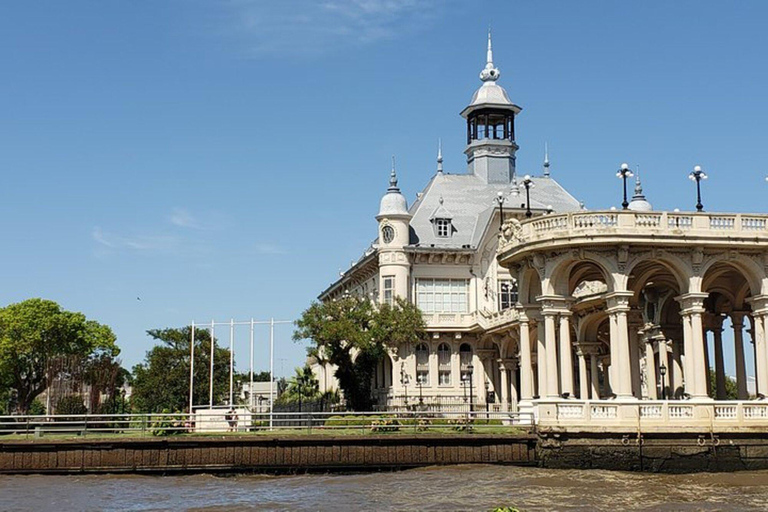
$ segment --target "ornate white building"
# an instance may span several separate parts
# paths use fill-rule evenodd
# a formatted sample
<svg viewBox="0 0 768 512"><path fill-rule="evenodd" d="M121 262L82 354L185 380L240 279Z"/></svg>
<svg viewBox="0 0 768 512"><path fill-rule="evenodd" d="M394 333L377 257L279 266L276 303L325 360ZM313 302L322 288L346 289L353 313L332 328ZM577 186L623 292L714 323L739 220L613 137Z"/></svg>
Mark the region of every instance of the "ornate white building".
<svg viewBox="0 0 768 512"><path fill-rule="evenodd" d="M483 82L461 114L467 122L467 173L444 173L440 151L434 176L410 207L399 189L394 165L377 217L378 237L362 258L319 296L324 301L350 292L388 303L397 295L416 303L423 313L431 339L394 348L378 369L374 387L381 407L398 408L417 405L434 410L472 405L479 410L533 411L543 424L566 425L593 421L624 422L744 418L751 415L768 419L768 407L758 402L714 402L727 399L722 336L724 319L729 318L733 326L738 400L748 401L746 360L755 362L757 395L768 395L768 354L765 341L768 310L768 215L652 211L637 177L635 194L622 210L588 211L552 178L546 156L541 176L520 176L516 169L515 119L521 111L498 83L500 72L494 65L489 35L487 63L479 76ZM314 365L321 382L333 387L332 369ZM710 386L709 368L717 375Z"/></svg>

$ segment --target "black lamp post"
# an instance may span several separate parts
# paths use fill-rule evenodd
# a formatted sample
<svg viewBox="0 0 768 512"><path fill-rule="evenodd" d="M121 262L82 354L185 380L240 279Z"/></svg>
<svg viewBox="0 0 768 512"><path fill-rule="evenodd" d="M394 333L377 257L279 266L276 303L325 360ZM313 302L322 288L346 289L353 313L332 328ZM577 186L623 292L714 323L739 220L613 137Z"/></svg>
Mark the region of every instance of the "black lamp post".
<svg viewBox="0 0 768 512"><path fill-rule="evenodd" d="M696 182L697 190L697 201L696 208L698 212L703 212L703 205L701 199L700 182L707 179L707 176L701 168L700 166L696 165L693 170L689 175L689 179Z"/></svg>
<svg viewBox="0 0 768 512"><path fill-rule="evenodd" d="M503 205L505 201L505 196L504 198L503 192L499 191L497 197L497 201L499 205L500 211L499 233L500 231L501 233L504 220L503 211Z"/></svg>
<svg viewBox="0 0 768 512"><path fill-rule="evenodd" d="M423 397L423 379L417 376L417 382L419 389L419 405L421 408L424 404Z"/></svg>
<svg viewBox="0 0 768 512"><path fill-rule="evenodd" d="M627 178L634 176L629 167L627 163L623 163L620 168L616 175L623 180L623 199L622 206L624 210L628 209L629 202L627 196Z"/></svg>
<svg viewBox="0 0 768 512"><path fill-rule="evenodd" d="M525 216L529 219L532 215L530 207L530 189L534 187L533 181L529 175L525 175L523 180L523 184L526 190L526 211Z"/></svg>
<svg viewBox="0 0 768 512"><path fill-rule="evenodd" d="M662 400L666 400L666 381L665 376L667 371L667 367L662 363L659 368L659 370L661 382Z"/></svg>
<svg viewBox="0 0 768 512"><path fill-rule="evenodd" d="M486 409L486 413L490 412L489 411L489 393L490 385L489 381L486 380L485 385Z"/></svg>
<svg viewBox="0 0 768 512"><path fill-rule="evenodd" d="M472 364L470 363L467 367L469 378L469 383L470 393L469 400L470 408L470 412L472 412L474 408L473 405L473 370L474 368Z"/></svg>

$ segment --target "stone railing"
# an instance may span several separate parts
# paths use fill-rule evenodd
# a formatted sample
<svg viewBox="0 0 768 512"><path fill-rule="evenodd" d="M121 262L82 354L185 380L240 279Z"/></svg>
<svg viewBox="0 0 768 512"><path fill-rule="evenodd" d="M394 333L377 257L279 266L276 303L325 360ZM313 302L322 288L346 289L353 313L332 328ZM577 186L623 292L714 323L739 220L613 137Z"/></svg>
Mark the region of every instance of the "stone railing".
<svg viewBox="0 0 768 512"><path fill-rule="evenodd" d="M477 324L478 316L476 313L423 313L422 316L428 328L458 328L465 329L470 328Z"/></svg>
<svg viewBox="0 0 768 512"><path fill-rule="evenodd" d="M743 237L753 240L758 237L764 237L768 242L768 214L699 213L687 212L638 212L626 210L611 210L607 211L581 211L555 215L546 215L522 222L520 236L500 248L501 253L518 245L557 239L560 235L571 237L582 235L589 236L610 235L614 234L629 235L678 236L682 234L728 239Z"/></svg>
<svg viewBox="0 0 768 512"><path fill-rule="evenodd" d="M503 326L505 326L517 321L519 317L519 313L515 308L511 308L499 312L485 313L481 313L479 318L480 324L484 330L491 330Z"/></svg>
<svg viewBox="0 0 768 512"><path fill-rule="evenodd" d="M539 426L581 431L600 430L653 430L722 431L741 430L755 428L764 429L768 427L768 401L649 401L627 400L600 400L588 401L564 400L542 400L535 402Z"/></svg>

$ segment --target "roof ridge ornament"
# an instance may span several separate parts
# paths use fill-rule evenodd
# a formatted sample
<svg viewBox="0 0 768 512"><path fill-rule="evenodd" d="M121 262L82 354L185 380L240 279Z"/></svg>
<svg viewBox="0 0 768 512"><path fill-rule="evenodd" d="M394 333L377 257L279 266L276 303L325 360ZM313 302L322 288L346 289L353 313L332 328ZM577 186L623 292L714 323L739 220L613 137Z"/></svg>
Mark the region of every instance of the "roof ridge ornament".
<svg viewBox="0 0 768 512"><path fill-rule="evenodd" d="M547 178L551 177L550 176L550 163L548 155L548 144L549 143L545 142L545 154L543 166L543 176Z"/></svg>
<svg viewBox="0 0 768 512"><path fill-rule="evenodd" d="M484 82L490 81L495 82L500 77L500 73L499 69L494 66L493 59L491 31L489 26L488 36L487 51L487 62L485 68L481 71L480 75L480 79Z"/></svg>
<svg viewBox="0 0 768 512"><path fill-rule="evenodd" d="M441 138L439 138L438 141L438 145L437 166L437 173L442 175L443 171L443 166L442 145Z"/></svg>
<svg viewBox="0 0 768 512"><path fill-rule="evenodd" d="M390 176L388 192L400 192L398 186L398 181L396 173L395 164L395 157L396 156L392 155L392 166Z"/></svg>

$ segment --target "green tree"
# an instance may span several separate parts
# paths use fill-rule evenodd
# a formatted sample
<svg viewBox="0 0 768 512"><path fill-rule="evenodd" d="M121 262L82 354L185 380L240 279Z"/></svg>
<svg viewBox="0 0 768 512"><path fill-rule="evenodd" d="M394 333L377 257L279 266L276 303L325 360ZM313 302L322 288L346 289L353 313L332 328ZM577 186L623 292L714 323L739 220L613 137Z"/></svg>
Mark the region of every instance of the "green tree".
<svg viewBox="0 0 768 512"><path fill-rule="evenodd" d="M738 400L738 389L736 380L726 375L725 378L725 382L726 400ZM710 390L709 396L716 399L716 371L710 368L709 372Z"/></svg>
<svg viewBox="0 0 768 512"><path fill-rule="evenodd" d="M147 352L144 362L133 367L133 390L132 399L135 409L142 412L187 411L189 403L190 347L191 328L187 326L179 328L156 329L147 331L149 335L160 343ZM209 331L198 328L195 332L194 384L193 396L195 405L209 404L210 362L211 337ZM228 397L230 350L214 345L214 405L223 404Z"/></svg>
<svg viewBox="0 0 768 512"><path fill-rule="evenodd" d="M352 410L370 410L372 406L372 379L377 363L386 355L386 347L396 347L423 339L425 325L420 311L415 305L398 298L391 307L387 304L377 305L366 299L353 296L345 296L338 300L323 302L314 302L297 321L293 340L311 339L315 346L310 349L320 349L330 363L337 366L335 374L348 405Z"/></svg>
<svg viewBox="0 0 768 512"><path fill-rule="evenodd" d="M295 374L288 382L286 392L281 396L281 401L287 403L299 402L313 400L318 398L322 395L319 390L319 383L309 366L304 366L303 368L297 367L295 370Z"/></svg>
<svg viewBox="0 0 768 512"><path fill-rule="evenodd" d="M15 390L17 399L15 410L22 414L27 413L32 403L48 386L51 375L49 363L53 358L64 355L88 356L98 351L115 356L120 352L115 343L116 337L109 327L87 319L82 313L63 310L55 301L34 298L0 309L0 374L9 387Z"/></svg>

